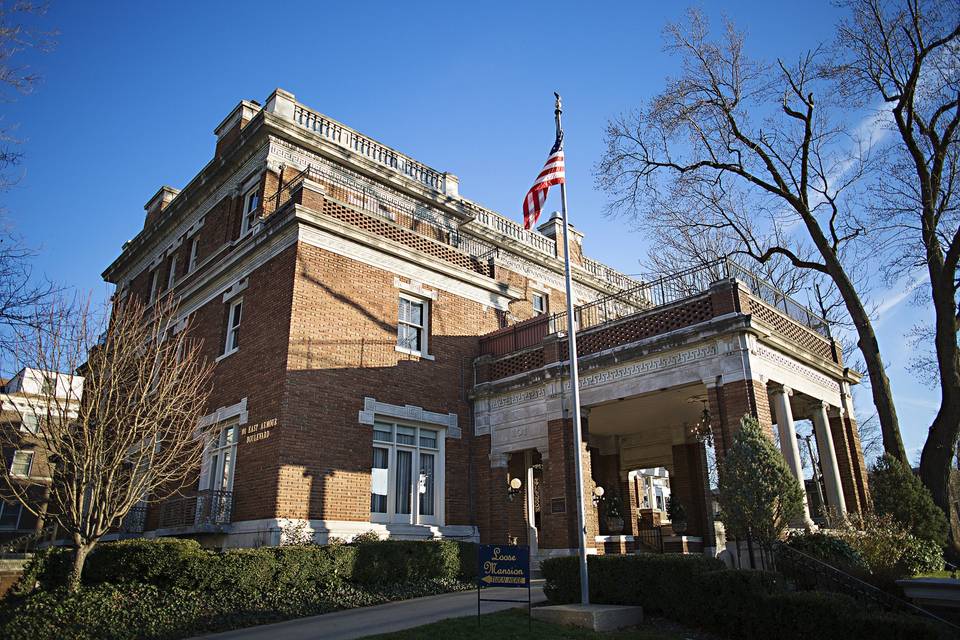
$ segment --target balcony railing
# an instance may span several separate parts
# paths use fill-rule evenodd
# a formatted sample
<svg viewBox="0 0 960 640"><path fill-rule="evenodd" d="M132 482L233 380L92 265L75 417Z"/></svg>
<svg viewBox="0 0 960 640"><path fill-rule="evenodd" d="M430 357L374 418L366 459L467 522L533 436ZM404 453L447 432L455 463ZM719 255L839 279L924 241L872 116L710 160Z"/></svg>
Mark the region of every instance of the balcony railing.
<svg viewBox="0 0 960 640"><path fill-rule="evenodd" d="M785 320L822 350L829 352L829 326L827 321L791 298L749 270L728 258L722 258L703 265L632 286L576 307L574 313L578 332L583 330L687 299L708 292L712 283L728 278L736 278L762 303L793 321ZM566 310L547 316L539 316L493 332L481 338L481 353L498 356L536 345L547 335L567 330Z"/></svg>
<svg viewBox="0 0 960 640"><path fill-rule="evenodd" d="M326 139L406 176L411 179L435 191L443 192L444 188L443 174L403 154L381 144L332 119L308 109L297 103L294 108L294 120L298 125L316 133Z"/></svg>
<svg viewBox="0 0 960 640"><path fill-rule="evenodd" d="M233 496L231 491L211 490L201 490L189 495L172 498L162 504L160 515L160 528L188 527L207 527L224 525L231 523Z"/></svg>
<svg viewBox="0 0 960 640"><path fill-rule="evenodd" d="M141 533L145 531L147 509L147 505L143 504L138 504L131 509L124 518L119 528L122 533Z"/></svg>

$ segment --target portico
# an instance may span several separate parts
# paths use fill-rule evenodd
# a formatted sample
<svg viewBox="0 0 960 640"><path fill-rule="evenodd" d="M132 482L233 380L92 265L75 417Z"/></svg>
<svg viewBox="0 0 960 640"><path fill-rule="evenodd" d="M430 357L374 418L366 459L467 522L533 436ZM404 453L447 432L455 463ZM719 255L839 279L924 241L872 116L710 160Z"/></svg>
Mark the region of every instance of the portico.
<svg viewBox="0 0 960 640"><path fill-rule="evenodd" d="M803 485L803 472L794 419L813 420L828 509L835 517L860 508L866 498L862 456L849 406L849 384L858 382L858 375L842 367L833 341L767 304L742 279L718 279L688 295L579 329L584 448L584 490L588 548L600 553L610 550L606 513L613 495L622 503L623 537L637 534L636 488L628 479L632 470L660 467L668 469L672 494L687 510L686 535L708 554L718 551L711 481L717 457L721 458L735 435L743 414L752 414L779 444L790 469ZM492 348L476 362L477 382L474 388L475 438L489 445L491 472L487 489L490 504L480 518L481 538L516 537L537 546L539 557L573 552L577 545L569 380L566 375L566 336L545 326L543 338L534 347L497 354ZM499 504L511 478L524 480L523 508ZM509 331L530 331L530 323L491 334L489 345ZM597 486L603 487L603 500L591 499ZM612 548L630 552L629 539ZM805 513L800 526L811 524L811 514ZM542 479L534 483L534 467Z"/></svg>

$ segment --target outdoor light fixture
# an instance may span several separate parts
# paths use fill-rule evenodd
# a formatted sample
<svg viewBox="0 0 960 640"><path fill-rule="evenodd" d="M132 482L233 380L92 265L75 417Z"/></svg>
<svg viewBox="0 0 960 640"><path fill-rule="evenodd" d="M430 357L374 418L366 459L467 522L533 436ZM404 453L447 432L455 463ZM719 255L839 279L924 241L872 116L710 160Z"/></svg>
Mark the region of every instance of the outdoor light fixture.
<svg viewBox="0 0 960 640"><path fill-rule="evenodd" d="M508 499L512 501L516 495L520 493L522 485L522 481L518 478L514 477L514 478L510 480L508 490Z"/></svg>
<svg viewBox="0 0 960 640"><path fill-rule="evenodd" d="M599 503L603 498L605 491L602 486L596 486L593 491L592 500L594 507L597 507Z"/></svg>

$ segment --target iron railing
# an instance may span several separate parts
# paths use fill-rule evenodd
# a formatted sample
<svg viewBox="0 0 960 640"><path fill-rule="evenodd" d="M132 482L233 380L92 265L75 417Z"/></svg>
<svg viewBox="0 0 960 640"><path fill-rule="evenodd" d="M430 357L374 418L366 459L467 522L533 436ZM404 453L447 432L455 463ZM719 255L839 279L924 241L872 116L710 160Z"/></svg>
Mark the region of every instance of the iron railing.
<svg viewBox="0 0 960 640"><path fill-rule="evenodd" d="M30 553L34 551L43 543L49 540L54 533L55 529L55 524L50 524L36 531L15 538L3 543L0 547L0 556L6 555Z"/></svg>
<svg viewBox="0 0 960 640"><path fill-rule="evenodd" d="M131 509L123 519L119 528L122 533L141 533L145 531L147 511L147 505L143 504L137 504Z"/></svg>
<svg viewBox="0 0 960 640"><path fill-rule="evenodd" d="M231 523L233 500L233 495L231 491L214 490L200 490L192 494L169 499L161 504L160 519L160 528L189 527L203 527L224 525Z"/></svg>
<svg viewBox="0 0 960 640"><path fill-rule="evenodd" d="M946 626L955 632L960 632L960 627L906 600L897 597L831 565L782 542L775 542L770 550L764 549L761 558L770 557L774 564L773 569L783 574L794 581L796 587L805 590L817 590L832 591L846 594L860 601L864 601L883 610L915 614Z"/></svg>
<svg viewBox="0 0 960 640"><path fill-rule="evenodd" d="M662 526L658 525L651 526L647 526L642 522L638 520L637 534L635 540L649 551L657 553L664 553L664 547Z"/></svg>

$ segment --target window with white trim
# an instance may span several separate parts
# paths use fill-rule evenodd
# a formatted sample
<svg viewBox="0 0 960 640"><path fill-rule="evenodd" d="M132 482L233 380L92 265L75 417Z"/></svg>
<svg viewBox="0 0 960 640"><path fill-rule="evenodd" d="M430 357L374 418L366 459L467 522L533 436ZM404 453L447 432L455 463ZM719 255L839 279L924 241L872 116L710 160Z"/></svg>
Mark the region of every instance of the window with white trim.
<svg viewBox="0 0 960 640"><path fill-rule="evenodd" d="M19 502L11 503L0 501L0 529L7 530L14 530L19 528L23 507Z"/></svg>
<svg viewBox="0 0 960 640"><path fill-rule="evenodd" d="M534 292L532 295L532 304L534 312L536 315L546 314L548 310L548 303L546 294Z"/></svg>
<svg viewBox="0 0 960 640"><path fill-rule="evenodd" d="M190 247L190 251L187 269L187 273L192 273L195 269L197 265L198 257L198 251L199 239L195 236L191 241Z"/></svg>
<svg viewBox="0 0 960 640"><path fill-rule="evenodd" d="M243 299L241 298L230 303L227 326L224 354L232 353L239 349L240 324L242 319Z"/></svg>
<svg viewBox="0 0 960 640"><path fill-rule="evenodd" d="M441 515L444 490L444 434L441 430L398 423L376 421L373 428L373 453L371 469L371 521L377 522L443 525Z"/></svg>
<svg viewBox="0 0 960 640"><path fill-rule="evenodd" d="M204 457L204 467L200 485L201 489L216 491L232 491L233 487L239 429L238 424L234 422L223 426L214 431L208 443Z"/></svg>
<svg viewBox="0 0 960 640"><path fill-rule="evenodd" d="M400 294L399 303L397 348L402 351L418 355L428 354L427 346L429 322L429 301L402 294Z"/></svg>
<svg viewBox="0 0 960 640"><path fill-rule="evenodd" d="M26 477L29 476L31 471L34 455L34 451L26 451L18 450L14 452L10 468L10 475Z"/></svg>
<svg viewBox="0 0 960 640"><path fill-rule="evenodd" d="M252 229L256 221L256 216L260 206L260 193L258 184L251 189L244 195L243 202L243 216L241 230L241 237Z"/></svg>
<svg viewBox="0 0 960 640"><path fill-rule="evenodd" d="M38 416L30 409L24 409L20 415L21 421L21 429L30 433L35 434L39 433L39 423Z"/></svg>
<svg viewBox="0 0 960 640"><path fill-rule="evenodd" d="M155 302L157 293L157 289L159 280L159 267L152 271L151 278L150 288L149 293L149 304Z"/></svg>
<svg viewBox="0 0 960 640"><path fill-rule="evenodd" d="M168 272L166 289L169 290L173 288L176 280L176 254L172 254L169 258L168 263Z"/></svg>

